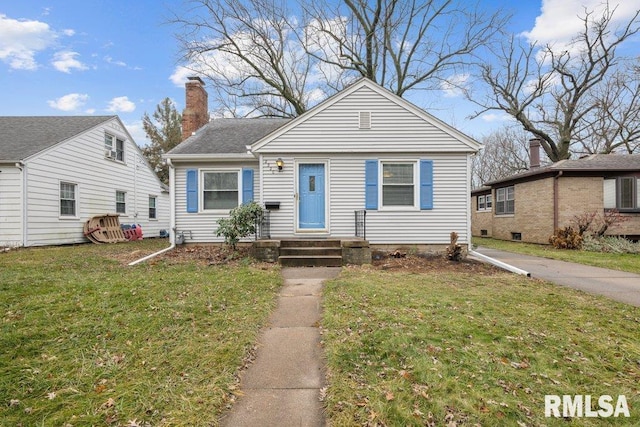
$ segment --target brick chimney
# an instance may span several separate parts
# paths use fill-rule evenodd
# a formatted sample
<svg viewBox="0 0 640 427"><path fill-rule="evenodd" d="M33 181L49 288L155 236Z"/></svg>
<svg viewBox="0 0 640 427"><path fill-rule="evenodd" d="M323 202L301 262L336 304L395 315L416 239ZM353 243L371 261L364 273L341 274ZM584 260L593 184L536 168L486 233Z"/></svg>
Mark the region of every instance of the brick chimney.
<svg viewBox="0 0 640 427"><path fill-rule="evenodd" d="M208 94L204 88L205 84L201 78L193 76L189 78L185 85L186 106L182 114L182 140L185 140L200 128L209 122L210 118L208 111Z"/></svg>
<svg viewBox="0 0 640 427"><path fill-rule="evenodd" d="M539 138L533 138L529 140L530 158L530 169L535 169L540 167L540 148L541 144Z"/></svg>

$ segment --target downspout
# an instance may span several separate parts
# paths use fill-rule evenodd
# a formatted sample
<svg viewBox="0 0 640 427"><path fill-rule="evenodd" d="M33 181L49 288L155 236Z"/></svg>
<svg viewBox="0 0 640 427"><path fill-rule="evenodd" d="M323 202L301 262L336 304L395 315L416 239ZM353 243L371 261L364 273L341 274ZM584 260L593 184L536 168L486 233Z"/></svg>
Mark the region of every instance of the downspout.
<svg viewBox="0 0 640 427"><path fill-rule="evenodd" d="M558 203L559 183L559 179L563 174L562 170L554 177L553 190L553 227L554 233L558 229L559 225L559 214Z"/></svg>
<svg viewBox="0 0 640 427"><path fill-rule="evenodd" d="M166 159L167 163L169 166L169 171L170 215L170 246L157 252L144 257L128 264L130 267L146 261L171 250L176 247L175 238L176 229L175 210L175 169L170 159Z"/></svg>
<svg viewBox="0 0 640 427"><path fill-rule="evenodd" d="M467 242L467 250L471 249L472 232L471 227L471 212L472 206L470 194L471 194L471 189L472 171L471 173L472 165L472 161L471 156L477 154L475 153L471 155L467 155L467 183L466 194L470 196L467 197L466 206Z"/></svg>
<svg viewBox="0 0 640 427"><path fill-rule="evenodd" d="M22 246L27 248L28 237L27 206L28 208L27 191L27 171L26 165L23 161L15 162L15 167L19 169L21 173L22 177L22 213Z"/></svg>
<svg viewBox="0 0 640 427"><path fill-rule="evenodd" d="M474 257L480 260L480 261L488 263L508 271L516 274L523 275L527 277L531 277L530 273L526 271L511 265L479 253L475 251L469 251L469 256Z"/></svg>

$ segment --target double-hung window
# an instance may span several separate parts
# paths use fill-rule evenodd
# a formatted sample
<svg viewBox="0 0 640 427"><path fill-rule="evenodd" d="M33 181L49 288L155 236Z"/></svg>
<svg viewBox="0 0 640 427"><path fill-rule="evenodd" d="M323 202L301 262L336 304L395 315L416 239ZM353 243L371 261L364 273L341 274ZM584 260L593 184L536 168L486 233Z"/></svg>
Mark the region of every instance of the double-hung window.
<svg viewBox="0 0 640 427"><path fill-rule="evenodd" d="M203 208L206 210L225 210L232 209L238 206L240 202L239 179L239 171L205 171L203 174Z"/></svg>
<svg viewBox="0 0 640 427"><path fill-rule="evenodd" d="M77 193L77 184L70 183L64 182L60 182L60 216L71 217L76 217L77 215L76 201Z"/></svg>
<svg viewBox="0 0 640 427"><path fill-rule="evenodd" d="M123 162L125 157L124 154L124 140L120 139L113 135L105 133L105 151L106 157Z"/></svg>
<svg viewBox="0 0 640 427"><path fill-rule="evenodd" d="M149 219L157 219L157 209L156 205L157 201L157 197L155 196L149 196L149 211L148 216L149 214Z"/></svg>
<svg viewBox="0 0 640 427"><path fill-rule="evenodd" d="M515 211L514 186L509 186L496 189L496 215L509 214L514 214Z"/></svg>
<svg viewBox="0 0 640 427"><path fill-rule="evenodd" d="M604 180L604 209L617 209L620 211L635 211L640 210L640 178L630 176L613 178Z"/></svg>
<svg viewBox="0 0 640 427"><path fill-rule="evenodd" d="M381 162L382 176L382 207L416 207L416 182L415 162Z"/></svg>
<svg viewBox="0 0 640 427"><path fill-rule="evenodd" d="M490 211L492 208L492 197L491 193L486 195L481 195L477 196L477 210L480 211Z"/></svg>
<svg viewBox="0 0 640 427"><path fill-rule="evenodd" d="M116 191L116 213L122 214L126 214L126 193L122 191Z"/></svg>

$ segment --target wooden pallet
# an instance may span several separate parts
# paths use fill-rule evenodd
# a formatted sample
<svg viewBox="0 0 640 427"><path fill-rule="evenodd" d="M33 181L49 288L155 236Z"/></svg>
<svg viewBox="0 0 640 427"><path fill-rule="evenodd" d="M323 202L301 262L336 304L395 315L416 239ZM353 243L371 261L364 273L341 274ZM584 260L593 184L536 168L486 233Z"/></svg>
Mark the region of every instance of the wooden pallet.
<svg viewBox="0 0 640 427"><path fill-rule="evenodd" d="M128 241L124 235L119 222L119 215L110 214L91 217L84 225L84 235L91 241L95 243L115 243Z"/></svg>

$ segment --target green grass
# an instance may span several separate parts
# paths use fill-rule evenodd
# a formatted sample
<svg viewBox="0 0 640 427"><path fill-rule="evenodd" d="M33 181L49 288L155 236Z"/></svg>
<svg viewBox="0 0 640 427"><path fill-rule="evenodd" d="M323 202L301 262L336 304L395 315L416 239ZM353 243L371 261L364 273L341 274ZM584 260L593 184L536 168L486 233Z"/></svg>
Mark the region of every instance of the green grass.
<svg viewBox="0 0 640 427"><path fill-rule="evenodd" d="M592 252L581 250L568 250L556 249L549 245L542 245L526 243L506 241L488 238L483 238L475 237L472 241L474 245L523 254L565 261L628 272L636 273L640 274L640 255L636 254L618 254L610 253Z"/></svg>
<svg viewBox="0 0 640 427"><path fill-rule="evenodd" d="M604 425L629 426L640 425L640 309L546 283L501 272L486 274L420 274L381 272L365 268L351 268L325 286L323 329L330 383L325 398L328 418L333 426L397 426L450 425L527 426ZM584 418L571 421L544 417L544 398L546 394L564 395L587 394L595 396L605 395L626 395L632 418Z"/></svg>
<svg viewBox="0 0 640 427"><path fill-rule="evenodd" d="M168 246L165 239L113 245L86 245L40 249L23 249L0 254L0 426L125 425L130 424L212 426L236 392L238 371L255 343L258 331L274 307L276 292L281 280L277 269L263 270L244 263L222 267L209 267L197 264L156 261L132 267L117 259L139 257Z"/></svg>

